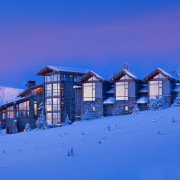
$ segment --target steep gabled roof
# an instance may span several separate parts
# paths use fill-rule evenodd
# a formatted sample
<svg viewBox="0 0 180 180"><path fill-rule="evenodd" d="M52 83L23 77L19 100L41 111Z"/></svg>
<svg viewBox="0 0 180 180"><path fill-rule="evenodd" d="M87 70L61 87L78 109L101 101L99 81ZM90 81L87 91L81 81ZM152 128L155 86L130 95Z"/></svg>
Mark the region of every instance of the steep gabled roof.
<svg viewBox="0 0 180 180"><path fill-rule="evenodd" d="M89 72L83 75L78 81L78 83L81 83L85 81L91 77L93 76L101 82L105 82L105 80L100 76L96 73L92 71L89 71Z"/></svg>
<svg viewBox="0 0 180 180"><path fill-rule="evenodd" d="M160 73L161 74L168 79L172 81L176 81L180 82L180 79L173 74L169 73L168 73L160 68L158 68L156 69L149 74L143 78L143 81L147 81L156 75Z"/></svg>
<svg viewBox="0 0 180 180"><path fill-rule="evenodd" d="M43 87L43 84L39 84L41 85L34 86L25 90L18 95L17 97L21 97L35 89L42 87Z"/></svg>
<svg viewBox="0 0 180 180"><path fill-rule="evenodd" d="M44 67L44 68L35 74L40 75L42 75L50 72L53 73L51 72L58 73L58 72L61 73L63 72L68 73L83 74L88 72L89 71L84 69L72 67L55 66L54 66L48 66Z"/></svg>
<svg viewBox="0 0 180 180"><path fill-rule="evenodd" d="M119 78L124 75L126 75L133 79L135 81L139 81L139 79L133 74L127 70L125 69L122 70L111 78L110 81L111 82L113 82Z"/></svg>

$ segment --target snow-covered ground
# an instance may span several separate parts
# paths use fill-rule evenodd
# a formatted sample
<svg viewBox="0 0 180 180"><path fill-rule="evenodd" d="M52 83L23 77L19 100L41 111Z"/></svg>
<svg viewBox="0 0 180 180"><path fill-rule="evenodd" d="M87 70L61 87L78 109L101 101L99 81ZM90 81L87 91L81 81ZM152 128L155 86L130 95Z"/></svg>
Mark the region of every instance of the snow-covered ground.
<svg viewBox="0 0 180 180"><path fill-rule="evenodd" d="M63 180L180 180L180 145L179 141L180 137L180 108L176 107L154 112L148 111L137 114L102 118L89 121L83 121L77 122L72 125L52 129L22 133L11 135L4 135L0 136L0 179L5 180ZM75 156L67 157L67 152L73 147Z"/></svg>

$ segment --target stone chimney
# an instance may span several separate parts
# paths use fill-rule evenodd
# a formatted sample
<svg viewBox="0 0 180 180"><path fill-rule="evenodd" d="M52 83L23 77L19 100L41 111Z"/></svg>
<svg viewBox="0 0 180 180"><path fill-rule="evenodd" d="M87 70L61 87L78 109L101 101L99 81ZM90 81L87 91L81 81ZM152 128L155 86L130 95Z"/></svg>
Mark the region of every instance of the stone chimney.
<svg viewBox="0 0 180 180"><path fill-rule="evenodd" d="M27 88L30 88L36 86L36 81L28 81L27 84Z"/></svg>

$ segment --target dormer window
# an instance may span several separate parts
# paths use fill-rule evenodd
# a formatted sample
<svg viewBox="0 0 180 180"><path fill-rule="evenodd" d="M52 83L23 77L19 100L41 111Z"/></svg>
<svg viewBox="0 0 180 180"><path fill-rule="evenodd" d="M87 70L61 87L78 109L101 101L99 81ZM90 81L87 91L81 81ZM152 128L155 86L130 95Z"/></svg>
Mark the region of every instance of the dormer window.
<svg viewBox="0 0 180 180"><path fill-rule="evenodd" d="M83 86L83 100L86 101L95 101L95 83L84 83Z"/></svg>

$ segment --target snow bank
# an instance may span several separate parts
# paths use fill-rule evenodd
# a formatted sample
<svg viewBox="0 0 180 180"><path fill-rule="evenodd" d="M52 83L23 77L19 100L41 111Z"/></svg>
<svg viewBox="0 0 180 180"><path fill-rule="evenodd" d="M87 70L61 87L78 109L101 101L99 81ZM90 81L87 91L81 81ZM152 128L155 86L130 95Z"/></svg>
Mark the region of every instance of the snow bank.
<svg viewBox="0 0 180 180"><path fill-rule="evenodd" d="M148 111L137 114L122 116L108 117L97 119L90 121L83 121L77 122L72 125L52 129L37 131L26 132L12 135L0 136L0 179L7 180L15 179L22 180L37 180L41 179L46 180L57 180L61 179L70 180L155 180L175 180L180 179L180 145L179 141L180 137L180 124L179 117L180 108L176 107L154 112ZM67 156L67 155L73 147L73 156Z"/></svg>

